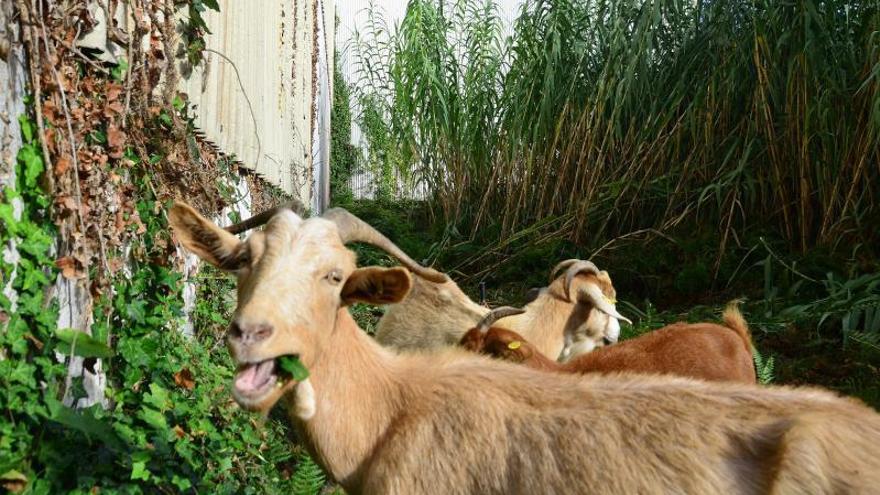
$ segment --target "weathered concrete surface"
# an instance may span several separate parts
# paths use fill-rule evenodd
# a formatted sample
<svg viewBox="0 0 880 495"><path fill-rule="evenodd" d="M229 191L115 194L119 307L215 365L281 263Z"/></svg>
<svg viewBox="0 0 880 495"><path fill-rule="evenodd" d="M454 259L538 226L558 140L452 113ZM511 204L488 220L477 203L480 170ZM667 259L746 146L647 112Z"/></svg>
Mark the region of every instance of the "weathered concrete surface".
<svg viewBox="0 0 880 495"><path fill-rule="evenodd" d="M26 69L24 50L21 40L20 28L14 16L12 2L0 2L0 190L15 182L15 167L16 155L22 144L18 119L25 111L23 97L26 91ZM18 252L13 244L0 246L0 256L6 264L16 265L19 258ZM4 295L11 300L14 309L17 297L11 287L11 282L16 274L13 269L12 277L0 287ZM20 200L14 200L14 218L20 218L24 206ZM0 230L6 227L0 224Z"/></svg>

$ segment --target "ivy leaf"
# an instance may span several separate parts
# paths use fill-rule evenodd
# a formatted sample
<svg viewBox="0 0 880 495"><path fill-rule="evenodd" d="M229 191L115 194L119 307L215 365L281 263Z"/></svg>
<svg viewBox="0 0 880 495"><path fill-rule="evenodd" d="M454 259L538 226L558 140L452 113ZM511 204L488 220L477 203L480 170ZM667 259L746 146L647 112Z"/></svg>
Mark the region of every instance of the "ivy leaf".
<svg viewBox="0 0 880 495"><path fill-rule="evenodd" d="M173 123L171 118L167 112L163 111L162 111L159 116L159 120L164 124L169 127L173 127Z"/></svg>
<svg viewBox="0 0 880 495"><path fill-rule="evenodd" d="M19 150L17 158L24 167L24 175L26 188L30 189L35 187L37 183L37 179L44 169L43 161L35 146L30 144L24 146Z"/></svg>
<svg viewBox="0 0 880 495"><path fill-rule="evenodd" d="M18 229L16 229L18 222L14 217L14 210L11 204L0 204L0 221L8 230L9 234L15 235ZM10 193L11 189L7 188L4 192L4 194Z"/></svg>
<svg viewBox="0 0 880 495"><path fill-rule="evenodd" d="M31 121L26 114L21 114L18 119L20 126L22 138L25 143L29 143L34 139L33 132L33 125Z"/></svg>
<svg viewBox="0 0 880 495"><path fill-rule="evenodd" d="M133 321L137 323L144 323L146 315L146 301L140 300L135 300L125 306L125 308L127 317Z"/></svg>
<svg viewBox="0 0 880 495"><path fill-rule="evenodd" d="M123 82L125 78L129 66L127 60L124 58L120 58L119 62L116 66L111 69L111 76L118 82Z"/></svg>
<svg viewBox="0 0 880 495"><path fill-rule="evenodd" d="M158 271L157 275L158 283L170 288L176 287L178 283L182 278L182 274L181 273L169 270L163 268Z"/></svg>
<svg viewBox="0 0 880 495"><path fill-rule="evenodd" d="M277 362L280 368L290 374L297 381L305 380L309 375L308 371L298 358L290 355L287 355L277 358Z"/></svg>
<svg viewBox="0 0 880 495"><path fill-rule="evenodd" d="M202 0L202 4L206 7L218 12L220 11L219 3L215 0Z"/></svg>
<svg viewBox="0 0 880 495"><path fill-rule="evenodd" d="M210 34L209 30L206 23L200 14L205 10L203 3L199 1L195 1L190 5L189 12L189 23L195 30L202 30Z"/></svg>
<svg viewBox="0 0 880 495"><path fill-rule="evenodd" d="M191 488L191 482L187 479L181 477L175 474L172 478L172 483L182 492L187 490Z"/></svg>
<svg viewBox="0 0 880 495"><path fill-rule="evenodd" d="M81 357L110 358L115 353L104 343L95 339L87 334L70 328L56 330L55 334L59 341L60 341L55 349L64 354L69 355L72 348L74 355Z"/></svg>
<svg viewBox="0 0 880 495"><path fill-rule="evenodd" d="M145 422L154 428L161 431L167 430L168 428L167 422L164 414L154 409L145 406L140 412L139 417Z"/></svg>
<svg viewBox="0 0 880 495"><path fill-rule="evenodd" d="M107 447L118 451L122 451L122 443L108 424L101 420L95 417L95 408L83 409L78 412L65 406L54 398L47 398L47 403L49 411L49 419L84 434L88 437L97 439Z"/></svg>
<svg viewBox="0 0 880 495"><path fill-rule="evenodd" d="M171 402L167 390L161 386L155 383L151 383L149 387L151 391L147 394L145 394L144 401L145 403L153 406L160 411L164 411L171 408Z"/></svg>
<svg viewBox="0 0 880 495"><path fill-rule="evenodd" d="M133 480L145 480L143 481L149 480L150 474L146 467L146 462L134 462L132 465L132 469L130 478Z"/></svg>
<svg viewBox="0 0 880 495"><path fill-rule="evenodd" d="M86 136L90 140L94 143L99 144L107 144L108 141L106 132L102 130L96 129Z"/></svg>
<svg viewBox="0 0 880 495"><path fill-rule="evenodd" d="M140 164L140 158L134 150L130 147L126 147L124 151L124 158L130 161L135 164Z"/></svg>

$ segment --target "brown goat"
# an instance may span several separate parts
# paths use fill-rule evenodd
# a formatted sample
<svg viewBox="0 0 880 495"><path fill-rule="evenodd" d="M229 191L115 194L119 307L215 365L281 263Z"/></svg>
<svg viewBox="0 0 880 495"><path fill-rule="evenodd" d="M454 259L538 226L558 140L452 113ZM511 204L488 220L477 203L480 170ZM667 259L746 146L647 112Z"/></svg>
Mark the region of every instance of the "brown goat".
<svg viewBox="0 0 880 495"><path fill-rule="evenodd" d="M542 370L578 373L627 371L641 373L670 374L714 381L730 381L756 384L756 375L752 359L750 334L745 321L736 307L731 304L723 313L724 326L710 323L675 323L633 339L610 346L602 347L590 353L580 355L566 363L559 363L549 358L515 332L499 327L486 328L494 315L488 315L481 324L466 333L460 343L467 349ZM502 318L511 313L498 308Z"/></svg>
<svg viewBox="0 0 880 495"><path fill-rule="evenodd" d="M244 408L265 412L283 399L300 436L319 464L350 493L383 494L631 493L840 494L875 494L880 486L880 415L861 404L817 389L716 383L666 376L611 374L602 376L549 374L452 348L429 353L398 353L382 347L360 329L346 307L353 302L389 303L401 300L412 286L409 272L402 268L357 268L355 254L345 247L363 226L338 209L307 221L290 211L277 212L264 229L243 241L214 225L189 207L177 203L168 216L178 238L190 251L236 275L238 296L228 335L229 350L237 367L232 387L234 399ZM311 374L301 383L278 370L277 358L297 355Z"/></svg>

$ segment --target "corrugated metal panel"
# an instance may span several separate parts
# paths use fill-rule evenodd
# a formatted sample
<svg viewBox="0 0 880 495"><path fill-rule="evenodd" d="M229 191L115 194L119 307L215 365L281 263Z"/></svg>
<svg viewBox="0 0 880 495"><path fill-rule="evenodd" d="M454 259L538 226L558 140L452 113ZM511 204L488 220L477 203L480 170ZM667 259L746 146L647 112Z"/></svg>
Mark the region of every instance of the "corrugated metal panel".
<svg viewBox="0 0 880 495"><path fill-rule="evenodd" d="M313 172L312 138L319 111L328 113L320 117L329 121L329 108L315 107L313 85L314 64L321 62L315 55L315 9L318 3L328 3L331 17L333 13L332 3L315 0L262 1L258 4L231 0L220 0L220 12L208 10L202 14L211 31L206 37L206 50L203 62L189 73L183 73L179 85L195 106L197 127L226 154L235 155L243 165L286 192L306 200L312 197L314 178L322 176ZM333 46L333 31L324 29L324 43Z"/></svg>
<svg viewBox="0 0 880 495"><path fill-rule="evenodd" d="M335 23L327 21L328 17L333 19L332 2L327 2L331 6L329 16L325 9L325 2L318 0L315 9L315 23L314 50L316 55L313 69L315 74L314 81L314 109L315 119L312 137L313 169L315 173L313 207L315 211L321 212L329 205L329 167L330 145L330 116L332 108L332 72L333 68L331 49L332 43L327 43L327 29Z"/></svg>

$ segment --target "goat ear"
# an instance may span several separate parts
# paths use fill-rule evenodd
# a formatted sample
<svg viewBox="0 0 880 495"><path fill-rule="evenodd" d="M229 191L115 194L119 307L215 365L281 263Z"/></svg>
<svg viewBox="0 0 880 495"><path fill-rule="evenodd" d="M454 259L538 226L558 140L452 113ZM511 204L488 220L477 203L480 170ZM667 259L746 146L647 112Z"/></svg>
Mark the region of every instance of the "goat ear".
<svg viewBox="0 0 880 495"><path fill-rule="evenodd" d="M344 306L356 302L364 302L374 304L391 304L401 301L410 290L412 283L409 271L401 267L386 268L378 267L358 268L348 277L341 292L341 296Z"/></svg>
<svg viewBox="0 0 880 495"><path fill-rule="evenodd" d="M169 222L174 232L182 244L188 249L207 262L224 270L233 271L242 267L248 260L248 251L245 244L234 235L228 232L206 219L187 204L176 201L169 212Z"/></svg>
<svg viewBox="0 0 880 495"><path fill-rule="evenodd" d="M531 288L526 292L524 303L527 304L534 302L541 294L542 288L534 287L536 288Z"/></svg>

